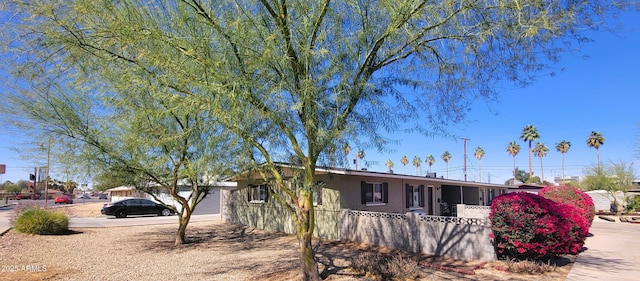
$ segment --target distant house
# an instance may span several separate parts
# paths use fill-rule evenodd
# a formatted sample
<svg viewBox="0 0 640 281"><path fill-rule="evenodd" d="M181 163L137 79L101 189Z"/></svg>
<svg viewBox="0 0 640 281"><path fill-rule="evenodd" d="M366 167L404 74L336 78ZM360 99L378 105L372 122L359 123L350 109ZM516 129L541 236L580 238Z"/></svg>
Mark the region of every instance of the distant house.
<svg viewBox="0 0 640 281"><path fill-rule="evenodd" d="M508 191L509 193L516 192L525 192L532 193L536 194L546 186L544 185L533 184L523 183L519 183L508 187Z"/></svg>
<svg viewBox="0 0 640 281"><path fill-rule="evenodd" d="M206 197L195 209L194 215L203 214L219 214L220 212L221 201L220 190L226 188L235 188L236 183L232 182L214 182L210 183L212 187ZM105 191L110 197L112 202L133 198L145 198L155 200L152 196L131 186L119 186L121 187L112 188ZM163 191L155 195L165 204L179 208L180 206L171 195ZM190 195L191 191L190 186L183 182L184 183L180 183L178 194L186 198Z"/></svg>
<svg viewBox="0 0 640 281"><path fill-rule="evenodd" d="M316 236L331 239L340 239L341 210L350 210L405 214L409 212L417 212L429 215L456 216L456 204L487 206L494 197L507 192L509 186L486 183L452 180L447 179L378 172L321 167L316 169L316 179L320 184L314 195L316 223ZM249 172L230 180L237 182L237 189L223 191L223 220L253 227L289 233L295 233L290 216L281 204L272 198L271 192L283 192L271 189L257 174ZM284 164L277 164L289 181L301 167Z"/></svg>
<svg viewBox="0 0 640 281"><path fill-rule="evenodd" d="M137 190L133 187L129 186L121 186L117 187L105 190L104 194L105 192L109 197L111 202L114 202L126 199L137 198L146 198L149 196L148 195L141 191Z"/></svg>

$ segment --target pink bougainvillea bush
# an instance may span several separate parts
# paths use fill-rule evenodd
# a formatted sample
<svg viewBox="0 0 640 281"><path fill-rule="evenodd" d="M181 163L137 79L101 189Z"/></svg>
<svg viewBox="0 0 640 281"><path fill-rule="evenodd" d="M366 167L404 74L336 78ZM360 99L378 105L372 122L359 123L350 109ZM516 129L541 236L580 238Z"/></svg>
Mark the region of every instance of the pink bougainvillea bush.
<svg viewBox="0 0 640 281"><path fill-rule="evenodd" d="M595 207L592 198L587 194L578 188L569 186L548 186L539 191L538 195L557 202L574 206L587 221L590 226L595 216Z"/></svg>
<svg viewBox="0 0 640 281"><path fill-rule="evenodd" d="M492 225L492 236L499 256L504 256L517 259L547 259L566 254L576 254L581 250L588 233L587 221L571 206L558 203L535 194L520 192L501 195L494 199L491 206L490 218Z"/></svg>

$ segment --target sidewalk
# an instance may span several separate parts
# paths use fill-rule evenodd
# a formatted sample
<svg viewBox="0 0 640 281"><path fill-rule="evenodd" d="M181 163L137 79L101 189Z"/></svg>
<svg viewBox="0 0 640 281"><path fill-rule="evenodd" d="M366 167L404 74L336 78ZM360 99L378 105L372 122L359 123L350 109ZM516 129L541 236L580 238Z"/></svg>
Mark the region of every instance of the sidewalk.
<svg viewBox="0 0 640 281"><path fill-rule="evenodd" d="M640 224L636 224L616 222L607 222L596 218L593 223L590 229L592 236L588 237L585 244L586 250L579 254L567 277L567 281L611 280L622 281L640 280L640 244L637 239L640 234Z"/></svg>
<svg viewBox="0 0 640 281"><path fill-rule="evenodd" d="M6 232L10 230L9 217L9 213L7 212L0 212L0 235L4 235ZM1 204L0 202L0 209L3 209L8 207L11 205L5 205L3 201Z"/></svg>

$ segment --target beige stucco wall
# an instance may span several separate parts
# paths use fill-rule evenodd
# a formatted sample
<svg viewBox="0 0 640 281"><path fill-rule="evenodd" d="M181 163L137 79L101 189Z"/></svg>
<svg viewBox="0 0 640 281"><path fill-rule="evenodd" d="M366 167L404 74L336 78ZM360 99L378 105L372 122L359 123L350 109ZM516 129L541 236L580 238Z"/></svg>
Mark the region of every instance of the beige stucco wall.
<svg viewBox="0 0 640 281"><path fill-rule="evenodd" d="M422 216L414 214L397 214L342 210L342 227L341 234L342 240L354 241L396 249L403 249L413 252L437 255L462 260L494 261L496 256L490 235L491 229L486 220L469 218Z"/></svg>
<svg viewBox="0 0 640 281"><path fill-rule="evenodd" d="M413 185L425 185L424 199L425 205L422 210L428 213L429 204L433 205L434 214L438 214L437 197L439 199L440 185L429 181L413 179L384 178L369 176L371 177L358 177L343 175L334 175L334 188L341 191L341 206L346 209L393 213L405 213L415 208L406 208L406 192L405 188L406 184ZM369 205L361 203L361 182L363 181L370 183L388 183L388 203L377 205ZM433 187L432 191L433 193L432 201L428 203L428 189L429 185Z"/></svg>
<svg viewBox="0 0 640 281"><path fill-rule="evenodd" d="M293 216L294 214L289 211L275 198L274 194L270 194L267 202L261 203L248 202L248 184L257 184L261 182L239 181L238 184L239 189L232 191L223 191L223 199L224 205L222 210L223 220L232 223L238 223L246 226L292 234L296 234ZM322 204L314 206L315 218L315 223L314 236L328 239L339 240L340 208L340 192L333 189L332 183L326 178L319 177L318 180L325 181L325 186L322 190ZM274 191L286 200L289 200L282 191L277 189Z"/></svg>

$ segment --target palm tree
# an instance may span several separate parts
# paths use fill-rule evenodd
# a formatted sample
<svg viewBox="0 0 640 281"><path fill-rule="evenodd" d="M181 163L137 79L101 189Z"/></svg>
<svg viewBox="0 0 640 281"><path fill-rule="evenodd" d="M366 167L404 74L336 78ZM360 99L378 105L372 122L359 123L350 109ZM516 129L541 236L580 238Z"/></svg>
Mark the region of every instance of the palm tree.
<svg viewBox="0 0 640 281"><path fill-rule="evenodd" d="M350 159L349 160L350 156L351 149L349 143L346 143L343 148L343 150L345 153L345 154L347 161L347 165L345 166L349 167L350 163L349 165Z"/></svg>
<svg viewBox="0 0 640 281"><path fill-rule="evenodd" d="M543 163L542 158L545 157L549 149L547 148L545 144L541 142L537 142L533 150L533 153L535 156L540 158L541 166L541 181L544 182L544 174Z"/></svg>
<svg viewBox="0 0 640 281"><path fill-rule="evenodd" d="M400 162L403 164L404 168L404 174L406 174L406 166L409 162L409 160L407 156L405 155L401 158Z"/></svg>
<svg viewBox="0 0 640 281"><path fill-rule="evenodd" d="M419 175L418 168L419 168L421 164L421 160L420 157L416 156L415 155L412 163L416 168L416 175Z"/></svg>
<svg viewBox="0 0 640 281"><path fill-rule="evenodd" d="M528 143L529 165L529 178L532 178L532 142L540 138L540 134L538 132L536 127L532 125L528 125L523 128L522 133L520 137L520 139Z"/></svg>
<svg viewBox="0 0 640 281"><path fill-rule="evenodd" d="M565 161L565 152L566 154L569 150L571 146L571 144L569 141L563 140L556 144L556 150L562 154L562 177L563 181L565 177L564 171Z"/></svg>
<svg viewBox="0 0 640 281"><path fill-rule="evenodd" d="M386 165L386 166L390 172L391 172L394 166L394 164L392 160L390 159L388 159L388 160L385 165Z"/></svg>
<svg viewBox="0 0 640 281"><path fill-rule="evenodd" d="M475 150L474 155L477 159L479 163L479 181L482 182L481 175L482 175L481 170L481 160L485 154L485 152L479 145Z"/></svg>
<svg viewBox="0 0 640 281"><path fill-rule="evenodd" d="M452 157L450 153L449 152L445 150L443 154L442 153L441 158L446 164L446 174L447 178L449 178L448 171L448 162L451 158Z"/></svg>
<svg viewBox="0 0 640 281"><path fill-rule="evenodd" d="M355 165L356 171L358 168L357 163L357 159L358 159L362 160L365 156L364 152L362 149L358 151L356 155Z"/></svg>
<svg viewBox="0 0 640 281"><path fill-rule="evenodd" d="M592 147L596 149L597 157L597 166L599 170L600 168L599 147L604 144L605 140L605 139L600 132L598 132L592 131L588 138L586 142L589 147Z"/></svg>
<svg viewBox="0 0 640 281"><path fill-rule="evenodd" d="M513 173L513 179L515 183L516 175L516 155L519 153L520 149L520 145L515 142L517 141L511 141L507 147L507 151L509 155L513 156L514 160L513 161L513 168L514 166Z"/></svg>
<svg viewBox="0 0 640 281"><path fill-rule="evenodd" d="M436 160L432 154L429 154L426 158L426 162L429 166L429 172L431 172L431 168L433 164L434 164Z"/></svg>

